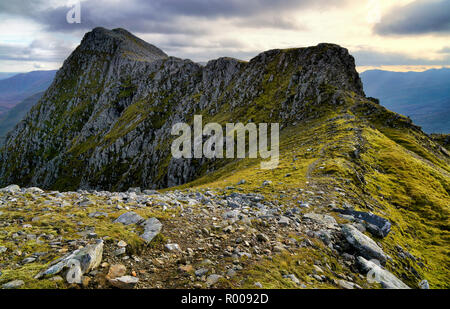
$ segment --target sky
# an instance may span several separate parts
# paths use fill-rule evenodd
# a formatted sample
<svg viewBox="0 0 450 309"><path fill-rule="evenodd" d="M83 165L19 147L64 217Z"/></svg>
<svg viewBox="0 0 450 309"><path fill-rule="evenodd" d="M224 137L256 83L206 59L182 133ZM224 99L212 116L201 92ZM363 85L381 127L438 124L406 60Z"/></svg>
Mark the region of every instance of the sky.
<svg viewBox="0 0 450 309"><path fill-rule="evenodd" d="M418 71L433 68L450 67L450 0L208 0L130 0L126 1L112 0L0 0L0 72L26 72L36 70L58 69L79 43L85 33L98 26L110 29L123 28L150 43L162 49L169 55L201 62L224 56L247 60L266 50L278 48L307 47L323 42L335 43L347 48L354 57L359 71L376 68L397 71ZM80 22L68 23L67 16L69 11L74 22L78 16ZM72 14L79 6L80 15Z"/></svg>

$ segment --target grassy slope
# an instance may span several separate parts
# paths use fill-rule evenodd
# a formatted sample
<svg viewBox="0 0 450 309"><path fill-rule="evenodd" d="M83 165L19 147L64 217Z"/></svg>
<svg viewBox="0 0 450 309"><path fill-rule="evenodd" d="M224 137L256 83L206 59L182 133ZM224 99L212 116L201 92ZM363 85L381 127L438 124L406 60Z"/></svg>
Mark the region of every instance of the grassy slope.
<svg viewBox="0 0 450 309"><path fill-rule="evenodd" d="M448 158L437 155L427 147L431 147L433 143L422 134L414 129L395 128L381 124L380 117L372 119L362 116L367 108L375 108L388 119L397 115L367 101L342 107L341 109L282 131L280 149L280 163L278 168L273 170L261 170L257 159L253 160L247 159L227 164L218 170L181 187L214 188L218 187L235 186L239 180L246 179L246 184L237 186L237 190L244 192L260 192L279 201L286 207L294 206L297 201L296 194L298 189L313 186L331 191L335 185L346 190L346 197L335 195L336 204L349 202L361 210L368 211L390 219L393 225L391 233L384 240L378 240L389 255L393 258L393 262L388 264L388 268L413 287L418 283L411 271L411 266L424 278L428 279L432 287L448 287L449 245L450 166ZM250 271L253 282L260 280L265 286L282 287L289 287L290 280L271 280L278 275L280 270L303 256L306 252L299 252L292 256L282 256L272 261L267 261ZM399 259L396 253L396 245L400 245L417 257L419 266L413 264L409 261ZM272 186L261 187L262 180L272 180ZM356 148L360 148L360 155L355 158L352 154ZM333 260L332 254L324 249L323 254ZM336 117L336 114L348 115L344 117ZM403 119L399 119L398 123L402 124Z"/></svg>

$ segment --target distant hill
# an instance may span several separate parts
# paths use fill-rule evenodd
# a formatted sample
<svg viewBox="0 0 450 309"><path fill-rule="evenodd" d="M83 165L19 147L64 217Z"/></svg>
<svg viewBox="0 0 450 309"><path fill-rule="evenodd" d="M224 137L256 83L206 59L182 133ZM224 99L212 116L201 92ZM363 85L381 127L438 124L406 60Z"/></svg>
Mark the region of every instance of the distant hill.
<svg viewBox="0 0 450 309"><path fill-rule="evenodd" d="M0 111L11 108L25 99L39 92L46 90L52 82L56 72L54 69L50 71L34 71L27 73L21 73L0 81Z"/></svg>
<svg viewBox="0 0 450 309"><path fill-rule="evenodd" d="M365 71L361 75L366 95L380 99L381 104L391 110L404 115L408 116L427 133L450 133L450 69L434 69L422 72L394 72L378 70Z"/></svg>
<svg viewBox="0 0 450 309"><path fill-rule="evenodd" d="M4 114L0 116L0 143L2 145L7 133L14 128L14 126L22 120L30 109L37 103L44 93L44 91L38 93L31 96L15 106Z"/></svg>
<svg viewBox="0 0 450 309"><path fill-rule="evenodd" d="M21 74L17 72L0 72L0 80L6 79L18 74Z"/></svg>

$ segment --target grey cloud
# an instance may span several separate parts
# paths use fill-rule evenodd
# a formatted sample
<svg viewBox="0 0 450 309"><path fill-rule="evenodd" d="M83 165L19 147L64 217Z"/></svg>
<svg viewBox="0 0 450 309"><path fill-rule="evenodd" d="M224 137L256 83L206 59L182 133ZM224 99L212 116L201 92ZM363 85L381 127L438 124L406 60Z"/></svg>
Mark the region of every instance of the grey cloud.
<svg viewBox="0 0 450 309"><path fill-rule="evenodd" d="M390 11L387 15L383 16L380 22L374 28L374 32L382 35L410 35L432 33L437 33L450 34L450 0L439 0L437 1L417 1L402 7L397 7Z"/></svg>
<svg viewBox="0 0 450 309"><path fill-rule="evenodd" d="M31 16L35 12L40 10L44 6L46 2L43 0L13 0L15 1L7 0L0 0L0 13L14 15L27 16Z"/></svg>
<svg viewBox="0 0 450 309"><path fill-rule="evenodd" d="M336 5L343 2L335 0L279 0L277 1L269 0L189 0L155 0L150 2L154 5L151 7L163 12L169 12L173 14L201 17L211 17L226 16L224 17L248 16L265 12L280 12L288 10L309 7L322 7L330 5Z"/></svg>
<svg viewBox="0 0 450 309"><path fill-rule="evenodd" d="M186 36L180 37L175 37L167 36L155 43L162 48L176 49L177 48L198 48L209 49L213 48L228 49L245 48L246 46L243 42L237 39L225 39L217 40L209 38L207 39L194 38Z"/></svg>
<svg viewBox="0 0 450 309"><path fill-rule="evenodd" d="M246 51L242 51L230 49L219 49L201 50L195 51L180 49L172 49L170 47L163 49L173 56L180 57L186 59L190 59L196 62L200 62L205 63L210 60L215 59L222 57L228 57L235 58L241 60L247 61L259 54L261 50Z"/></svg>
<svg viewBox="0 0 450 309"><path fill-rule="evenodd" d="M445 47L440 50L437 52L444 54L450 54L450 47Z"/></svg>
<svg viewBox="0 0 450 309"><path fill-rule="evenodd" d="M259 29L270 28L290 30L303 30L301 31L308 30L306 26L293 19L282 16L273 15L265 14L266 15L252 17L243 19L240 19L235 22L235 25L239 27L254 28Z"/></svg>
<svg viewBox="0 0 450 309"><path fill-rule="evenodd" d="M269 0L132 0L125 1L97 0L81 1L81 24L68 24L65 17L71 8L64 0L60 6L49 6L45 0L22 0L10 1L0 0L0 12L4 14L17 15L31 19L44 26L44 31L50 34L63 32L74 34L79 37L85 32L99 26L111 29L116 28L124 28L142 37L146 35L163 34L162 39L157 36L150 41L173 55L181 55L195 59L208 59L225 55L235 57L241 57L246 59L256 54L238 51L250 49L244 43L237 40L230 40L214 41L214 26L218 23L232 27L243 27L255 29L265 29L302 30L306 29L287 13L297 9L331 7L345 4L348 0L281 0L277 1ZM70 53L65 50L57 51L60 47L52 54L48 48L38 48L32 44L19 52L15 49L7 52L3 49L0 53L0 59L21 60L37 60L48 61L51 54L55 57L52 61L61 61ZM198 49L198 53L191 52ZM201 48L206 49L204 53Z"/></svg>
<svg viewBox="0 0 450 309"><path fill-rule="evenodd" d="M173 56L190 59L199 62L204 62L221 57L230 57L244 60L248 60L257 55L261 50L249 50L245 43L237 39L228 38L217 40L209 38L194 38L187 36L168 36L156 41L150 40L170 55Z"/></svg>
<svg viewBox="0 0 450 309"><path fill-rule="evenodd" d="M51 42L47 40L35 40L26 47L2 44L0 42L0 60L28 61L55 62L61 62L68 57L72 50L71 46L68 46L61 42Z"/></svg>
<svg viewBox="0 0 450 309"><path fill-rule="evenodd" d="M125 4L117 2L110 3L103 0L97 1L82 2L81 7L81 24L69 24L66 20L66 15L70 8L65 6L48 9L38 12L32 17L37 21L44 24L47 31L56 32L69 32L82 30L86 31L99 26L107 28L117 28L121 27L133 32L170 34L177 33L200 34L205 32L204 29L192 24L184 24L179 20L169 20L163 15L150 8L146 2L142 0L142 5L136 5L136 1Z"/></svg>
<svg viewBox="0 0 450 309"><path fill-rule="evenodd" d="M361 50L350 53L355 57L356 65L359 66L369 66L392 65L446 65L450 64L450 54L440 59L434 60L430 60L428 59L411 57L407 55L400 53L386 52L386 53L373 50Z"/></svg>
<svg viewBox="0 0 450 309"><path fill-rule="evenodd" d="M322 8L332 6L344 5L348 0L291 0L281 0L277 1L269 0L155 0L148 1L144 0L130 0L125 2L101 0L81 2L81 24L67 24L66 15L70 8L69 6L50 7L46 6L39 0L29 1L20 0L11 7L2 0L0 7L5 9L4 13L19 14L29 17L46 26L48 31L71 31L87 30L99 26L110 28L122 27L134 32L171 34L176 33L199 34L207 32L206 27L201 27L192 19L207 21L222 18L233 20L252 27L265 27L288 29L300 29L295 22L284 17L283 14L295 9L310 8Z"/></svg>

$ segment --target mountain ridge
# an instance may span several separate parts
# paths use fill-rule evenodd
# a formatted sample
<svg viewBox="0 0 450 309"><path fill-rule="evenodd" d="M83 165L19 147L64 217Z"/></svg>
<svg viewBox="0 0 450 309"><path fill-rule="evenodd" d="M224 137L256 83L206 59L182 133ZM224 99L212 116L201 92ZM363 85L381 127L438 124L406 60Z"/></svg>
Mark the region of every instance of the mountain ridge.
<svg viewBox="0 0 450 309"><path fill-rule="evenodd" d="M246 63L230 58L221 58L211 61L204 67L190 61L171 57L167 58L161 53L159 59L143 62L123 52L122 44L117 45L115 32L106 32L101 28L97 28L84 36L81 44L69 57L56 75L54 82L39 103L6 142L6 148L12 147L11 142L18 138L24 142L33 138L19 137L31 120L33 127L53 141L53 146L46 146L38 152L51 154L39 164L54 164L52 160L71 162L78 161L73 157L75 148L91 147L86 141L94 139L103 139L91 155L90 163L98 165L92 169L98 171L106 168L93 161L96 156L105 157L114 148L129 142L121 139L123 135L137 134L129 129L122 130L130 121L142 116L129 114L130 109L140 104L148 108L152 103L150 119L146 119L148 128L163 126L163 136L170 140L170 124L161 123L160 115L164 115L172 122L183 120L188 122L186 107L191 106L191 110L203 110L211 108L210 114L217 114L217 109L229 103L223 101L224 94L219 95L220 88L226 90L231 82L237 83L227 95L239 96L230 105L230 110L247 105L246 98L258 97L265 102L263 83L267 84L267 92L280 91L269 87L278 83L267 79L277 77L274 73L256 76L255 71L267 70L266 66L277 58L280 68L286 71L295 70L295 66L314 68L317 72L306 72L282 78L283 87L294 87L305 79L311 79L307 86L300 89L300 95L289 95L284 105L300 105L301 96L315 98L320 84L328 83L328 87L345 88L363 95L362 85L354 66L354 60L345 49L333 44L322 44L311 48L269 51L262 53ZM143 169L154 176L145 176L141 185L155 187L180 184L193 179L194 170L175 160L170 160L165 176L155 181L160 184L149 184L148 178L160 177L144 163ZM17 182L24 172L32 183L46 186L58 180L58 170L48 166L30 166L36 174L26 168L17 174L5 167L16 165L5 163L2 167L2 182ZM271 118L295 118L300 121L302 117L281 104L281 112L276 105L273 110L280 115ZM144 91L151 95L159 91L156 87L161 87L163 95L160 100L157 95L149 100L150 105L141 100ZM96 186L100 180L88 180L96 175L83 175L79 181L82 187L91 182ZM48 127L58 128L59 137L51 137L46 134L44 124ZM19 156L23 157L31 148L34 153L39 143L32 142ZM74 144L62 150L59 140L75 140ZM172 179L172 170L183 169L181 179ZM159 162L162 154L150 152L152 162ZM113 38L97 46L97 36L110 38L111 33ZM178 103L173 98L175 93L163 93L173 87L178 93ZM174 83L183 83L188 86L178 89L172 85L171 77ZM67 96L68 100L54 104L52 97L59 100ZM152 80L144 81L143 74L154 76ZM60 152L64 152L73 159L62 159ZM132 157L137 152L134 148L128 151ZM252 117L247 109L247 119L241 119L246 122ZM3 162L7 161L8 151L3 154ZM125 50L131 46L128 39L125 43ZM266 121L270 121L269 115L261 115ZM328 66L327 61L334 62L335 67ZM80 114L75 115L69 112L70 108ZM171 74L169 80L160 74ZM68 119L62 115L68 113L73 117ZM164 101L169 105L159 110ZM247 80L241 78L240 73L246 74ZM164 156L168 156L168 147L165 147ZM126 179L120 186L129 186ZM34 155L34 161L43 159ZM119 43L123 43L121 31ZM247 83L242 90L241 83ZM134 95L140 96L140 102ZM72 126L67 128L71 120Z"/></svg>
<svg viewBox="0 0 450 309"><path fill-rule="evenodd" d="M0 80L6 79L14 76L15 75L23 73L24 72L0 72Z"/></svg>

